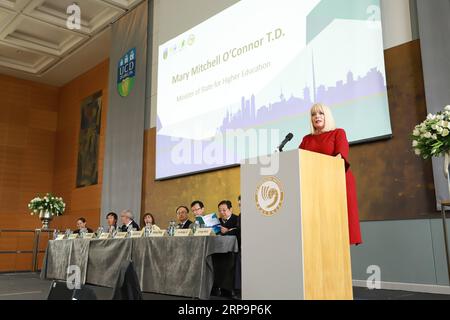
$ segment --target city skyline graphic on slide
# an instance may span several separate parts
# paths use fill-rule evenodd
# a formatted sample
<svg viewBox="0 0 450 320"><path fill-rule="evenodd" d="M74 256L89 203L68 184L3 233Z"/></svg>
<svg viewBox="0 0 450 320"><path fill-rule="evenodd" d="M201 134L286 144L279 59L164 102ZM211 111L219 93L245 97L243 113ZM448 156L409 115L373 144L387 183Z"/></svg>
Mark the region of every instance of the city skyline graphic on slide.
<svg viewBox="0 0 450 320"><path fill-rule="evenodd" d="M232 113L231 108L227 108L222 122L215 132L220 133L232 129L243 129L258 126L268 122L273 122L280 118L299 115L308 111L315 102L324 103L330 107L361 99L386 92L386 82L382 72L375 68L371 68L365 76L360 76L356 79L351 71L348 72L346 80L337 80L335 86L326 87L320 83L317 87L314 80L313 89L307 86L303 88L303 97L298 97L292 93L287 98L281 88L279 101L268 103L267 105L257 106L257 99L254 93L249 98L241 97L241 107L236 111ZM163 128L163 124L157 115L157 132Z"/></svg>
<svg viewBox="0 0 450 320"><path fill-rule="evenodd" d="M297 97L292 94L287 99L282 91L279 101L258 107L256 105L256 98L254 94L248 99L242 96L240 109L236 112L227 111L221 126L218 128L218 132L224 132L230 129L240 129L252 127L276 120L283 117L299 115L308 111L314 102L320 102L330 106L337 105L378 94L386 92L385 80L382 73L374 67L363 77L359 77L355 80L352 71L348 71L346 81L341 80L337 81L335 86L329 87L320 84L317 88L314 83L312 90L308 87L303 88L303 98Z"/></svg>

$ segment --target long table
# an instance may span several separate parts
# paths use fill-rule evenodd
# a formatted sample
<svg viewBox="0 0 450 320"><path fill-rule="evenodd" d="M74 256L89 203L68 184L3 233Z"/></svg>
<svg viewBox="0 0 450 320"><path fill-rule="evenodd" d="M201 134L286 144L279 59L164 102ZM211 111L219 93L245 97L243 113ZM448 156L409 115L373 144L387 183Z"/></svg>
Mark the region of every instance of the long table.
<svg viewBox="0 0 450 320"><path fill-rule="evenodd" d="M214 282L214 271L212 255L217 254L234 253L238 252L238 244L235 236L195 237L162 237L111 239L102 240L94 239L53 240L49 241L44 258L41 274L41 279L66 280L69 266L78 266L81 276L81 283L109 287L114 287L119 271L121 262L125 260L132 260L143 292L148 292L204 299L208 299Z"/></svg>

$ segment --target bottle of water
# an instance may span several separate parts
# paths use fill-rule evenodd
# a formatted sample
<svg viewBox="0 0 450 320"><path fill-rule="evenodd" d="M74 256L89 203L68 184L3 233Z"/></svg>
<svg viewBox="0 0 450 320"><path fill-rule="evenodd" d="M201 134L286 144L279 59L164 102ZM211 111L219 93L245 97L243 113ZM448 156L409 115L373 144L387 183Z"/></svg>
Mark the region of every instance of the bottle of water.
<svg viewBox="0 0 450 320"><path fill-rule="evenodd" d="M168 231L168 235L170 236L174 236L175 232L175 225L176 225L174 221L171 221L169 225Z"/></svg>
<svg viewBox="0 0 450 320"><path fill-rule="evenodd" d="M169 224L169 225L167 229L168 236L172 236L172 220Z"/></svg>
<svg viewBox="0 0 450 320"><path fill-rule="evenodd" d="M196 231L200 228L200 224L198 220L195 220L194 224L193 225L193 233L195 236Z"/></svg>
<svg viewBox="0 0 450 320"><path fill-rule="evenodd" d="M59 230L55 229L53 233L53 240L56 240L59 234Z"/></svg>
<svg viewBox="0 0 450 320"><path fill-rule="evenodd" d="M129 238L131 237L131 233L133 230L132 224L130 224L127 228L127 237Z"/></svg>
<svg viewBox="0 0 450 320"><path fill-rule="evenodd" d="M98 228L97 231L97 238L100 238L101 235L104 231L103 226L102 226Z"/></svg>
<svg viewBox="0 0 450 320"><path fill-rule="evenodd" d="M83 238L84 238L87 232L88 232L87 229L88 228L82 228L79 233L80 237Z"/></svg>
<svg viewBox="0 0 450 320"><path fill-rule="evenodd" d="M147 223L144 230L144 237L150 237L150 235L152 232L152 225L151 223Z"/></svg>

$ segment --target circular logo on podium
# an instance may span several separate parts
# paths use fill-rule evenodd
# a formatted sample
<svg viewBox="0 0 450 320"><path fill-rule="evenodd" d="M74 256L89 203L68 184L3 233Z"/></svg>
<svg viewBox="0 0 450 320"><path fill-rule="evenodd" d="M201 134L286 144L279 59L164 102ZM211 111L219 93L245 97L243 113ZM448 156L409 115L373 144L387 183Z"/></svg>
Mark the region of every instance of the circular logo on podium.
<svg viewBox="0 0 450 320"><path fill-rule="evenodd" d="M256 205L258 209L263 215L267 216L271 216L275 214L281 207L283 203L284 196L284 192L282 190L282 185L280 181L275 177L269 177L261 181L257 187L255 195Z"/></svg>

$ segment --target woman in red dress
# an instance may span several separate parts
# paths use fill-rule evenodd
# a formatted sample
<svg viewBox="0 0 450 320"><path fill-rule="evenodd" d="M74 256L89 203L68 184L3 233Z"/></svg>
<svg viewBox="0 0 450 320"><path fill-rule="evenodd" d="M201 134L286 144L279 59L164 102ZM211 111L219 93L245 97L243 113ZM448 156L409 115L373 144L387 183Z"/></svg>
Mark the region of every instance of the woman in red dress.
<svg viewBox="0 0 450 320"><path fill-rule="evenodd" d="M301 149L319 153L343 158L345 162L347 199L348 217L350 244L358 245L362 243L359 221L358 212L356 188L354 176L349 168L350 166L348 161L349 145L344 129L336 129L335 123L331 112L329 108L322 104L315 104L311 109L311 134L304 137L299 147Z"/></svg>

